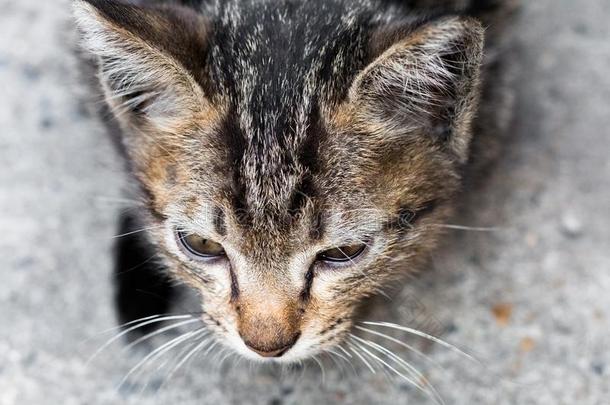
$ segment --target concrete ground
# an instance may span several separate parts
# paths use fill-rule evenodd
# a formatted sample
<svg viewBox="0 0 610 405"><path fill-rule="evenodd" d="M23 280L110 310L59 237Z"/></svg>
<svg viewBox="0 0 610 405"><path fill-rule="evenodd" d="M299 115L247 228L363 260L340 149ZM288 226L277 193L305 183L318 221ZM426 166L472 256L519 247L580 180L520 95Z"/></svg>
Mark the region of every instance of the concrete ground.
<svg viewBox="0 0 610 405"><path fill-rule="evenodd" d="M498 227L497 232L454 232L434 259L434 268L410 284L386 308L382 319L408 323L438 334L476 356L482 364L470 361L439 345L426 345L406 334L393 334L423 350L435 364L405 352L400 346L387 345L423 370L448 404L610 404L610 108L610 1L537 0L526 3L517 24L517 109L512 143L488 183L454 222L468 225ZM155 373L156 364L117 390L118 382L142 357L142 352L125 353L123 343L114 344L87 365L87 359L109 336L98 333L115 325L110 286L110 251L124 184L120 163L97 119L86 112L76 83L76 66L71 54L73 39L67 0L0 0L0 319L0 404L243 404L340 404L433 404L405 382L368 371L362 364L342 370L329 359L324 359L324 378L315 362L295 371L244 367L232 357L219 366L218 356L197 359L164 386L165 368Z"/></svg>

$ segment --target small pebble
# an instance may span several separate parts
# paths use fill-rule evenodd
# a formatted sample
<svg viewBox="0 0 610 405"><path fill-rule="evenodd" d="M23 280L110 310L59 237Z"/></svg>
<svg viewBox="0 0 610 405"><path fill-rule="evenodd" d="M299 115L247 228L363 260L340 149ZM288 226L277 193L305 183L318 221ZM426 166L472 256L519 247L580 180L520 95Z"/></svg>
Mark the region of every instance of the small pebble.
<svg viewBox="0 0 610 405"><path fill-rule="evenodd" d="M529 337L524 337L521 341L519 346L521 351L521 352L525 353L529 352L533 350L536 344L533 338Z"/></svg>
<svg viewBox="0 0 610 405"><path fill-rule="evenodd" d="M528 232L525 237L525 241L528 247L530 248L534 248L538 245L539 239L538 235L532 232Z"/></svg>
<svg viewBox="0 0 610 405"><path fill-rule="evenodd" d="M46 129L50 129L52 126L53 128L54 123L52 119L48 117L47 117L40 119L40 124L41 128Z"/></svg>
<svg viewBox="0 0 610 405"><path fill-rule="evenodd" d="M22 70L23 74L27 80L32 81L36 81L40 78L41 74L40 70L35 66L27 64L23 66Z"/></svg>
<svg viewBox="0 0 610 405"><path fill-rule="evenodd" d="M458 328L455 324L456 323L451 323L447 325L446 325L445 329L445 333L447 334L451 334L457 332Z"/></svg>
<svg viewBox="0 0 610 405"><path fill-rule="evenodd" d="M16 267L21 270L28 270L32 268L32 267L35 263L35 259L31 256L25 256L18 260L16 264Z"/></svg>
<svg viewBox="0 0 610 405"><path fill-rule="evenodd" d="M579 23L574 26L573 27L574 32L575 32L578 34L584 35L588 34L589 30L587 25L583 23Z"/></svg>
<svg viewBox="0 0 610 405"><path fill-rule="evenodd" d="M605 365L601 363L596 363L592 364L592 370L593 370L595 374L602 376L604 373L605 369Z"/></svg>
<svg viewBox="0 0 610 405"><path fill-rule="evenodd" d="M563 234L569 237L574 238L578 237L582 235L583 229L583 225L579 218L573 215L568 213L563 216L561 220L561 230Z"/></svg>
<svg viewBox="0 0 610 405"><path fill-rule="evenodd" d="M493 306L491 310L495 318L497 323L501 326L508 326L513 310L512 305L507 303L500 303Z"/></svg>

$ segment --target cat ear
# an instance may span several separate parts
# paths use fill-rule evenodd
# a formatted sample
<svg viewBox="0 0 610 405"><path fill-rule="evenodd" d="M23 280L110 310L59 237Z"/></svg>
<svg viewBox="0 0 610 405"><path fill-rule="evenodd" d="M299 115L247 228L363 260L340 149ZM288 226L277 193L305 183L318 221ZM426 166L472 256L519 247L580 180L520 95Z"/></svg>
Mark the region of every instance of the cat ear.
<svg viewBox="0 0 610 405"><path fill-rule="evenodd" d="M198 64L205 49L206 24L194 11L175 6L162 8L142 7L120 3L112 0L77 0L74 4L74 12L78 26L83 35L84 47L97 57L99 76L107 101L118 118L135 125L151 124L159 129L168 128L201 109L204 102L203 90L196 80L202 69Z"/></svg>
<svg viewBox="0 0 610 405"><path fill-rule="evenodd" d="M398 30L379 34L375 38L378 56L357 76L350 90L349 97L355 103L358 120L370 130L383 136L403 136L407 134L422 134L449 144L452 151L462 162L467 157L471 120L476 108L478 80L483 44L483 29L476 20L465 18L451 18L428 24L406 34Z"/></svg>

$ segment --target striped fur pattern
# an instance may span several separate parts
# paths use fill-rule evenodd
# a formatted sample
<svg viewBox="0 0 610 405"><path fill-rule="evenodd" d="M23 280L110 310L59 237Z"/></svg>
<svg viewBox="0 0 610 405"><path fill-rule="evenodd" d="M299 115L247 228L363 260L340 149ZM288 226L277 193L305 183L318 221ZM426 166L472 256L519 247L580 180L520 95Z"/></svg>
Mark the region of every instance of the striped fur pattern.
<svg viewBox="0 0 610 405"><path fill-rule="evenodd" d="M125 148L148 208L141 213L141 220L150 229L147 236L174 278L195 287L202 295L203 320L223 344L251 359L263 359L247 347L268 351L290 344L290 350L274 360L291 362L310 357L341 342L349 331L356 311L385 285L419 269L441 233L440 224L450 215L471 145L473 118L476 113L484 37L482 24L471 16L495 2L468 1L276 0L142 1L76 0L75 14L84 42L98 68L100 85L121 129ZM192 260L177 245L176 230L220 242L226 251L225 259L205 262ZM357 259L340 267L330 267L316 259L321 250L361 243L367 247Z"/></svg>

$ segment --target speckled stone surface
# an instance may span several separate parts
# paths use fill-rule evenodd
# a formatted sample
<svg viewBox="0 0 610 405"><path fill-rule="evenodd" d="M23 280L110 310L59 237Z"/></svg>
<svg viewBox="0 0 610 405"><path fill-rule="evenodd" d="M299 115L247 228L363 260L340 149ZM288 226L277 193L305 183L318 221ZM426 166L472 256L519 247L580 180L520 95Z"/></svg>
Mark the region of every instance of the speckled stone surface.
<svg viewBox="0 0 610 405"><path fill-rule="evenodd" d="M409 284L392 302L386 302L372 319L407 323L435 333L473 354L484 364L477 364L438 345L424 343L405 334L392 334L424 351L436 365L378 338L417 366L429 378L447 404L610 404L610 125L610 3L605 0L539 0L526 3L517 22L515 63L519 71L513 141L484 188L475 195L455 223L499 228L494 232L453 232L433 259L433 268ZM231 357L220 365L218 353L196 359L163 386L166 368L155 374L157 363L116 390L122 378L150 347L126 354L122 343L112 345L87 365L87 359L109 337L98 333L115 325L110 286L110 254L117 212L125 206L121 192L125 185L120 163L97 119L84 109L73 56L74 35L69 18L69 2L57 0L0 0L0 353L0 404L268 404L433 404L432 400L399 379L390 379L380 372L373 374L354 358L355 371L324 358L325 379L315 362L293 371L248 366Z"/></svg>

